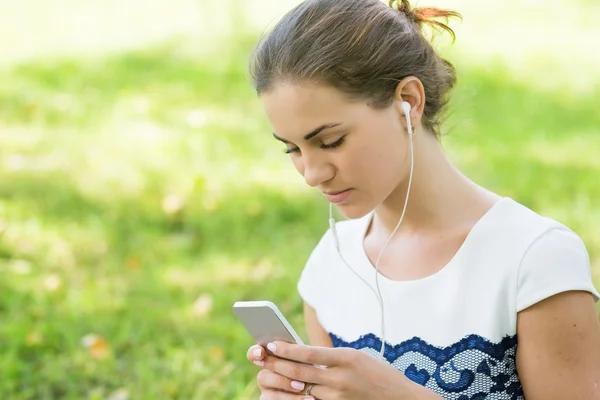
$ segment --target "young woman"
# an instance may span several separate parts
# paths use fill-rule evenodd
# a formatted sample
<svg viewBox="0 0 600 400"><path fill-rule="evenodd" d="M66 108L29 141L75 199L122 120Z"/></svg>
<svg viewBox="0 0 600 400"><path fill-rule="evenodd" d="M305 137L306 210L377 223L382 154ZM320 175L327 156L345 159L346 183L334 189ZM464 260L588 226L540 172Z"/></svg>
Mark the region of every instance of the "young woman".
<svg viewBox="0 0 600 400"><path fill-rule="evenodd" d="M379 0L307 0L289 12L257 46L251 69L253 81L278 140L284 143L292 162L308 184L323 193L348 220L331 225L310 256L297 287L305 303L305 319L311 346L275 343L268 345L277 357L269 356L263 347L251 346L246 357L261 367L258 377L262 400L322 399L364 400L455 399L600 400L600 326L594 305L599 296L592 283L589 256L579 235L558 222L538 214L510 198L492 192L471 181L451 164L440 144L440 115L456 77L451 63L439 57L420 30L425 23L454 32L435 18L457 16L454 12L428 8L412 9L406 0L388 6Z"/></svg>

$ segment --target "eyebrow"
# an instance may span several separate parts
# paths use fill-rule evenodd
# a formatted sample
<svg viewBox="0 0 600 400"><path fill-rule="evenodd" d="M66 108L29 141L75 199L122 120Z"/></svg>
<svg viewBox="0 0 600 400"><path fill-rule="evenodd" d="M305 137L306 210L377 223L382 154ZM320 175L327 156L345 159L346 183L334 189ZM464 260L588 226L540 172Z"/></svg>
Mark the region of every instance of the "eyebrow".
<svg viewBox="0 0 600 400"><path fill-rule="evenodd" d="M304 140L308 141L326 129L341 125L341 123L330 123L332 124L327 124L320 126L304 136ZM290 142L284 139L279 137L274 133L273 134L274 138L284 143L290 143Z"/></svg>

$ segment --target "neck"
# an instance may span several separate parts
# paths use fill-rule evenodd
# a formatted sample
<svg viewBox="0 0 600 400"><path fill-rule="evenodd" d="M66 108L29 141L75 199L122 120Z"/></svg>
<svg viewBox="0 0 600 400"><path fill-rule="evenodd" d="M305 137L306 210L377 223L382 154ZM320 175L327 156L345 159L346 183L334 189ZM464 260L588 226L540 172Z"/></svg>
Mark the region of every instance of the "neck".
<svg viewBox="0 0 600 400"><path fill-rule="evenodd" d="M414 154L415 158L413 176L409 199L403 221L396 234L436 231L450 229L480 218L499 197L477 185L461 173L450 161L445 154L441 145L434 135L425 131L420 131L414 142ZM400 220L406 199L409 178L408 174L385 201L375 209L374 226L389 235L393 231ZM410 154L406 160L410 167Z"/></svg>

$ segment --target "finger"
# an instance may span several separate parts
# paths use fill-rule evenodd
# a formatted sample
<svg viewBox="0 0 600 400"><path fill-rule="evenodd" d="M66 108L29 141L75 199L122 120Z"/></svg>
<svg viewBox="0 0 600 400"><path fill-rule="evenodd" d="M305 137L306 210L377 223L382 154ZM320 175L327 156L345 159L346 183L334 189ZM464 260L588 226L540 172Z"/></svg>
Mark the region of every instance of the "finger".
<svg viewBox="0 0 600 400"><path fill-rule="evenodd" d="M275 341L267 345L267 348L274 354L280 357L306 363L316 365L330 366L339 365L345 362L345 358L347 357L347 353L344 348L334 348L314 346L303 345L287 343L285 342Z"/></svg>
<svg viewBox="0 0 600 400"><path fill-rule="evenodd" d="M309 364L302 364L294 361L286 360L273 356L267 355L264 360L263 368L274 372L295 381L304 382L309 382L319 384L326 384L329 378L328 371Z"/></svg>
<svg viewBox="0 0 600 400"><path fill-rule="evenodd" d="M326 386L317 384L312 387L310 391L310 397L318 399L340 399L340 391L336 389Z"/></svg>
<svg viewBox="0 0 600 400"><path fill-rule="evenodd" d="M247 356L248 360L252 362L257 361L261 361L263 360L266 353L263 347L259 345L254 345L249 348L247 352Z"/></svg>
<svg viewBox="0 0 600 400"><path fill-rule="evenodd" d="M257 380L258 384L261 389L272 390L274 389L286 391L286 392L301 393L306 388L306 384L304 382L298 381L293 380L286 377L265 369L264 369L259 372L257 376Z"/></svg>
<svg viewBox="0 0 600 400"><path fill-rule="evenodd" d="M315 400L314 396L307 396L300 394L296 394L276 391L266 390L261 393L259 400Z"/></svg>

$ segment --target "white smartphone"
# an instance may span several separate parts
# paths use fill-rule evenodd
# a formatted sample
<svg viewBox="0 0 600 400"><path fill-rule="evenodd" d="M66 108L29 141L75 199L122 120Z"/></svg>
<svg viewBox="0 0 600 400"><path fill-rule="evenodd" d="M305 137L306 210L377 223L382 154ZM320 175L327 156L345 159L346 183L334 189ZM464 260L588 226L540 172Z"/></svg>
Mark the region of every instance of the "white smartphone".
<svg viewBox="0 0 600 400"><path fill-rule="evenodd" d="M265 346L272 341L280 341L298 344L303 344L302 340L294 330L275 304L269 301L240 301L233 304L233 311L246 328L255 341L266 349L267 353L273 355Z"/></svg>

